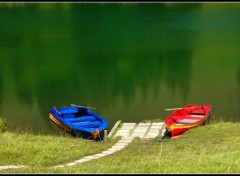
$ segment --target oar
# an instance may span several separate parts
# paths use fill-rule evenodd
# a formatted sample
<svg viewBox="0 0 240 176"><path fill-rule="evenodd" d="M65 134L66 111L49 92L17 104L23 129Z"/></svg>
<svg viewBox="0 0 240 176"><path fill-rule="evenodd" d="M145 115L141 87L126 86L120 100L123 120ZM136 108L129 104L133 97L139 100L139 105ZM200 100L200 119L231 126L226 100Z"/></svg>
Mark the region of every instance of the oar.
<svg viewBox="0 0 240 176"><path fill-rule="evenodd" d="M53 107L58 114L60 115L60 113L56 108L54 105Z"/></svg>
<svg viewBox="0 0 240 176"><path fill-rule="evenodd" d="M91 109L97 109L93 107L80 106L75 104L71 104L71 106L78 107L86 108Z"/></svg>
<svg viewBox="0 0 240 176"><path fill-rule="evenodd" d="M181 108L170 108L168 109L164 109L167 111L175 110L179 109L183 109Z"/></svg>

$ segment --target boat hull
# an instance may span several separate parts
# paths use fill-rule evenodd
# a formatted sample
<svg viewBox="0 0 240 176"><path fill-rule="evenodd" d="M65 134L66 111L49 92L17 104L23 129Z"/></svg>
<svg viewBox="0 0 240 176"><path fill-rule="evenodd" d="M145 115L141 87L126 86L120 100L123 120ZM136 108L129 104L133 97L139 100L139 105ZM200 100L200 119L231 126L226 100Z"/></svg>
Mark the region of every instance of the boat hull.
<svg viewBox="0 0 240 176"><path fill-rule="evenodd" d="M92 111L79 105L73 107L68 107L58 108L52 107L49 112L49 118L57 125L69 133L74 136L80 137L88 139L93 139L95 140L103 137L103 132L106 128L107 130L108 123L106 120L99 115Z"/></svg>
<svg viewBox="0 0 240 176"><path fill-rule="evenodd" d="M186 106L179 110L175 110L164 122L164 131L161 135L162 139L163 138L168 135L169 137L173 137L178 136L183 134L187 131L198 126L204 125L206 122L208 118L211 111L211 105L200 105L193 104Z"/></svg>

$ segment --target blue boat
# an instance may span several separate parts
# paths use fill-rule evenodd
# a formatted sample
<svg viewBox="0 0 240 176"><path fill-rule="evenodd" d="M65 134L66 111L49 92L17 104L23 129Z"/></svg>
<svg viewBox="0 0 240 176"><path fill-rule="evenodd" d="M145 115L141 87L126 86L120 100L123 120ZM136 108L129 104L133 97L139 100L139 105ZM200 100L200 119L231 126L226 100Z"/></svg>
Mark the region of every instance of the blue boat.
<svg viewBox="0 0 240 176"><path fill-rule="evenodd" d="M99 115L89 109L95 109L95 108L83 106L79 105L71 104L71 106L58 108L54 107L50 108L49 115L50 119L59 126L68 132L75 136L78 136L84 138L91 139L95 140L101 138L105 129L107 129L108 123L106 120Z"/></svg>

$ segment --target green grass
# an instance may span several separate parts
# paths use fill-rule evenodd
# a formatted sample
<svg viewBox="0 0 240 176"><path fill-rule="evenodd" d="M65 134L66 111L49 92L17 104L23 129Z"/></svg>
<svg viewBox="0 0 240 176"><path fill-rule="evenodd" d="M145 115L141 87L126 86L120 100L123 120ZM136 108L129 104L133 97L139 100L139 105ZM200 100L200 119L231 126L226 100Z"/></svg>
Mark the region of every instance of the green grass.
<svg viewBox="0 0 240 176"><path fill-rule="evenodd" d="M1 170L0 173L131 173L129 174L138 173L240 173L240 123L218 122L190 130L180 137L175 139L167 139L162 140L158 137L152 140L144 141L137 138L122 150L110 155L73 166L61 168L51 168L51 166L68 163L86 156L100 152L109 148L116 143L119 138L114 138L99 142L86 140L78 138L74 138L61 136L54 136L23 134L19 135L8 132L4 132L0 133L0 166L7 165L18 165L18 164L30 166L29 168L11 169Z"/></svg>
<svg viewBox="0 0 240 176"><path fill-rule="evenodd" d="M63 163L70 162L81 157L97 153L109 147L114 144L110 142L98 141L100 142L95 141L85 140L80 138L66 137L62 136L58 137L54 136L40 135L23 134L19 135L8 132L0 134L0 154L1 156L0 165L17 165L17 164L41 167L55 165Z"/></svg>
<svg viewBox="0 0 240 176"><path fill-rule="evenodd" d="M4 118L0 118L0 132L5 132L7 128L7 120Z"/></svg>

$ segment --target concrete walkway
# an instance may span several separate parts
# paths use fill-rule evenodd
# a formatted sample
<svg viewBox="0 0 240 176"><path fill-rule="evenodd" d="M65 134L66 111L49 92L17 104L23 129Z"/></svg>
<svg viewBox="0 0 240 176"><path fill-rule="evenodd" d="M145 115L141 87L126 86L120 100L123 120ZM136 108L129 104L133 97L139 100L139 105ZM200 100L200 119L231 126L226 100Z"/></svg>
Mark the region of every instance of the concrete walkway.
<svg viewBox="0 0 240 176"><path fill-rule="evenodd" d="M163 122L159 122L157 123L138 123L140 124L132 123L123 123L122 127L117 131L115 136L128 137L138 137L141 139L149 139L157 137L159 134L160 136L160 131L162 128L164 124Z"/></svg>
<svg viewBox="0 0 240 176"><path fill-rule="evenodd" d="M96 159L109 155L121 150L129 144L135 137L139 137L141 139L149 139L154 138L158 136L160 137L160 132L164 124L163 122L158 122L160 123L138 123L140 124L132 123L123 123L123 124L120 129L116 132L115 133L114 137L116 137L120 136L121 138L117 143L110 148L100 153L84 157L78 160L65 164L61 165L53 166L53 168L59 168L63 167L72 166L85 162L95 159ZM12 166L14 165L11 165L7 166L0 166L0 170L14 168L18 168L29 167L27 166L20 165ZM113 133L114 135L114 132L110 131L111 135Z"/></svg>
<svg viewBox="0 0 240 176"><path fill-rule="evenodd" d="M64 167L69 166L73 166L78 164L81 163L95 159L97 159L114 153L121 150L125 147L130 143L131 143L134 137L138 137L141 139L147 139L154 138L160 135L160 131L162 128L164 123L162 122L158 123L138 123L140 124L132 123L123 123L122 127L117 131L115 137L121 136L122 137L117 143L107 150L104 151L98 154L90 155L78 160L76 160L70 163L63 165L54 166L54 168Z"/></svg>
<svg viewBox="0 0 240 176"><path fill-rule="evenodd" d="M29 166L19 165L7 165L5 166L0 166L0 170L8 169L15 168L24 168Z"/></svg>
<svg viewBox="0 0 240 176"><path fill-rule="evenodd" d="M126 146L132 141L132 137L125 137L127 138L123 138L119 140L116 144L107 150L104 151L100 153L84 157L82 159L76 160L70 163L63 165L54 166L54 168L69 166L71 166L82 163L88 161L95 159L96 159L109 155L113 153L121 150Z"/></svg>

